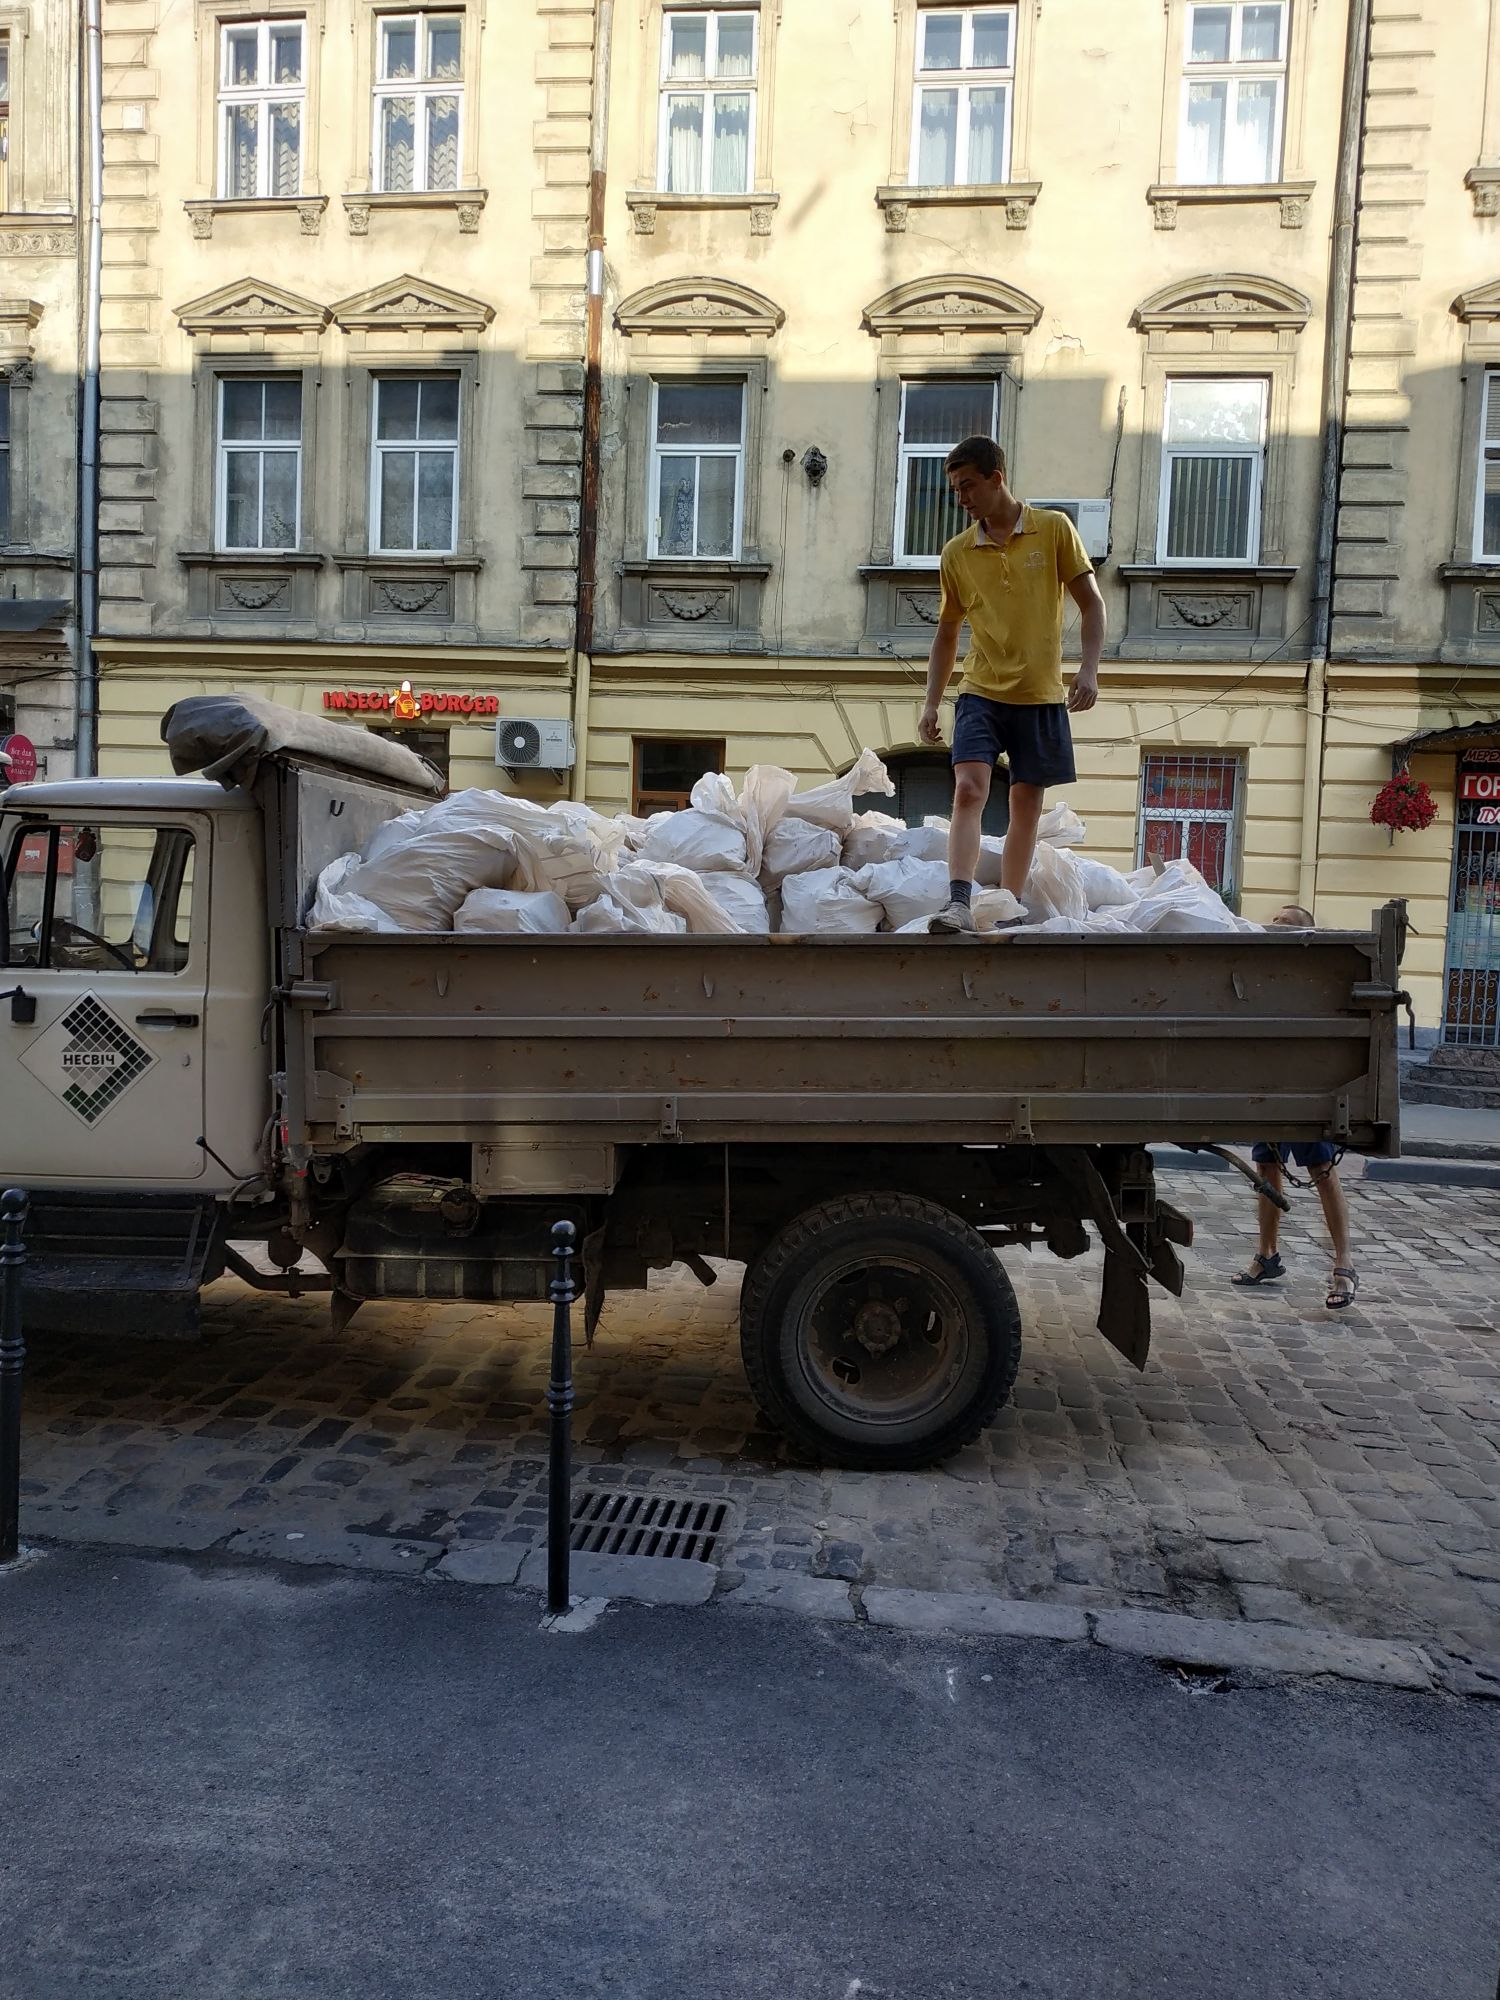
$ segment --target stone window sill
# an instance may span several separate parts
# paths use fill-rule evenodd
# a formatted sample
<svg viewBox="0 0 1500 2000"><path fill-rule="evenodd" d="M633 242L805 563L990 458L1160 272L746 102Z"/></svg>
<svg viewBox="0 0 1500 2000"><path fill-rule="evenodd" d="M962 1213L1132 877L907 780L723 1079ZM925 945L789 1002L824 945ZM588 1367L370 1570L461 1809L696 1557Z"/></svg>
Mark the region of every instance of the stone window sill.
<svg viewBox="0 0 1500 2000"><path fill-rule="evenodd" d="M1479 563L1470 561L1441 564L1437 572L1446 593L1445 631L1438 658L1446 662L1492 664L1500 654L1500 563Z"/></svg>
<svg viewBox="0 0 1500 2000"><path fill-rule="evenodd" d="M1186 585L1198 581L1247 579L1264 582L1290 582L1297 573L1297 564L1211 562L1185 563L1138 562L1118 565L1117 573L1123 581L1147 580L1179 581Z"/></svg>
<svg viewBox="0 0 1500 2000"><path fill-rule="evenodd" d="M1124 659L1175 657L1205 648L1214 656L1249 657L1258 646L1283 641L1290 586L1298 573L1296 565L1271 563L1174 565L1157 562L1119 564L1117 573L1126 591L1126 622L1115 656Z"/></svg>
<svg viewBox="0 0 1500 2000"><path fill-rule="evenodd" d="M368 235L371 213L421 211L457 213L459 233L478 234L480 217L488 198L487 190L478 188L417 193L347 193L342 196L350 236Z"/></svg>
<svg viewBox="0 0 1500 2000"><path fill-rule="evenodd" d="M739 194L688 194L656 190L631 189L625 192L626 207L632 214L635 232L642 235L655 234L658 214L662 211L721 213L748 212L751 234L765 237L771 233L772 220L781 198L773 191L761 191Z"/></svg>
<svg viewBox="0 0 1500 2000"><path fill-rule="evenodd" d="M328 205L328 197L309 195L295 198L187 200L183 205L191 223L194 238L205 240L212 237L216 218L223 216L297 214L300 224L300 234L315 238L320 232L323 214Z"/></svg>
<svg viewBox="0 0 1500 2000"><path fill-rule="evenodd" d="M1286 229L1302 228L1306 221L1309 202L1317 184L1312 181L1223 185L1193 184L1186 185L1154 184L1146 190L1158 231L1176 229L1179 206L1249 206L1274 202L1280 205L1281 226Z"/></svg>
<svg viewBox="0 0 1500 2000"><path fill-rule="evenodd" d="M370 553L335 554L332 561L342 570L370 569L419 571L437 569L456 572L466 571L477 572L483 567L483 558L473 554L430 552L398 552L390 554Z"/></svg>
<svg viewBox="0 0 1500 2000"><path fill-rule="evenodd" d="M187 568L205 568L217 566L231 566L242 569L252 565L280 569L291 568L310 569L323 567L326 559L322 553L306 550L251 549L247 550L179 550L179 560Z"/></svg>
<svg viewBox="0 0 1500 2000"><path fill-rule="evenodd" d="M1041 182L1014 182L955 186L940 185L924 186L887 185L876 188L875 198L884 215L886 231L899 234L908 228L911 208L968 209L992 207L1005 209L1006 228L1016 231L1028 229L1032 212L1041 191Z"/></svg>
<svg viewBox="0 0 1500 2000"><path fill-rule="evenodd" d="M759 645L763 586L772 566L749 555L736 559L626 559L617 566L622 582L622 625L626 630L650 635L669 647L696 648L711 631L717 644Z"/></svg>
<svg viewBox="0 0 1500 2000"><path fill-rule="evenodd" d="M761 579L770 574L771 564L752 558L626 558L618 566L621 575L642 576L666 575L711 578L718 576L741 576Z"/></svg>

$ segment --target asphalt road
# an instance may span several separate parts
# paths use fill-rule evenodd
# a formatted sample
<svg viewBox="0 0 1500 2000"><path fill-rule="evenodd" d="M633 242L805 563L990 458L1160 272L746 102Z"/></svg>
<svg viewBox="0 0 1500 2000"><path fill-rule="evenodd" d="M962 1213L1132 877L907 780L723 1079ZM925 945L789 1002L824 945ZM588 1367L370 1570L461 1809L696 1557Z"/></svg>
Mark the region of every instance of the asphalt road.
<svg viewBox="0 0 1500 2000"><path fill-rule="evenodd" d="M7 1800L0 1840L0 1986L9 2000L564 2000L1144 1999L1494 2000L1500 1961L1500 1705L1284 1682L1194 1693L1173 1672L1086 1646L916 1638L717 1604L687 1611L616 1608L579 1635L542 1632L537 1599L510 1592L196 1559L149 1560L56 1550L0 1578L0 1670Z"/></svg>

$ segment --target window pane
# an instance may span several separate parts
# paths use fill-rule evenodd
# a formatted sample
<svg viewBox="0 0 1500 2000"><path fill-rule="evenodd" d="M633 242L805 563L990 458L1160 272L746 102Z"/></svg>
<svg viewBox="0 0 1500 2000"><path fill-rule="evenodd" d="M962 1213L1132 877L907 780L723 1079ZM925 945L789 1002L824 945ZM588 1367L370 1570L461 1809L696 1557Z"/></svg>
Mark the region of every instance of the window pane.
<svg viewBox="0 0 1500 2000"><path fill-rule="evenodd" d="M301 33L299 27L272 28L270 38L270 81L280 85L300 83L301 79Z"/></svg>
<svg viewBox="0 0 1500 2000"><path fill-rule="evenodd" d="M697 462L695 458L683 456L664 456L660 461L657 500L657 537L659 553L671 556L689 556L694 553L693 538L694 492Z"/></svg>
<svg viewBox="0 0 1500 2000"><path fill-rule="evenodd" d="M428 150L427 187L431 190L456 189L458 185L458 97L452 95L434 96L428 103Z"/></svg>
<svg viewBox="0 0 1500 2000"><path fill-rule="evenodd" d="M1220 81L1209 83L1189 84L1179 174L1184 185L1217 185L1223 182L1224 134L1228 84Z"/></svg>
<svg viewBox="0 0 1500 2000"><path fill-rule="evenodd" d="M1218 811L1232 813L1235 802L1236 760L1227 756L1168 754L1147 755L1143 781L1143 796L1148 807L1156 810L1198 812Z"/></svg>
<svg viewBox="0 0 1500 2000"><path fill-rule="evenodd" d="M1240 55L1244 61L1279 61L1282 53L1281 44L1283 17L1283 7L1278 4L1251 4L1243 8Z"/></svg>
<svg viewBox="0 0 1500 2000"><path fill-rule="evenodd" d="M642 792L681 792L685 804L693 785L704 772L723 769L724 745L721 740L640 739L637 744L638 785Z"/></svg>
<svg viewBox="0 0 1500 2000"><path fill-rule="evenodd" d="M384 378L377 384L377 437L383 440L413 438L417 435L417 425L420 383L411 378Z"/></svg>
<svg viewBox="0 0 1500 2000"><path fill-rule="evenodd" d="M232 87L248 87L258 82L258 32L255 27L226 32L225 83Z"/></svg>
<svg viewBox="0 0 1500 2000"><path fill-rule="evenodd" d="M419 391L419 413L417 435L424 439L452 441L457 439L459 395L459 382L456 375L426 379L415 385Z"/></svg>
<svg viewBox="0 0 1500 2000"><path fill-rule="evenodd" d="M262 434L265 384L260 379L226 378L222 385L222 436L226 439L259 438Z"/></svg>
<svg viewBox="0 0 1500 2000"><path fill-rule="evenodd" d="M1004 181L1004 139L1006 91L1002 89L976 88L970 92L970 125L967 182L972 185L998 183Z"/></svg>
<svg viewBox="0 0 1500 2000"><path fill-rule="evenodd" d="M994 391L990 382L937 381L905 384L903 412L903 444L939 446L944 453L964 438L979 434L991 435L994 419Z"/></svg>
<svg viewBox="0 0 1500 2000"><path fill-rule="evenodd" d="M1007 12L998 11L977 14L974 21L973 44L973 68L1008 68L1010 61L1010 29L1012 16Z"/></svg>
<svg viewBox="0 0 1500 2000"><path fill-rule="evenodd" d="M961 64L962 17L955 13L928 13L923 16L923 41L919 68L923 70L957 70Z"/></svg>
<svg viewBox="0 0 1500 2000"><path fill-rule="evenodd" d="M253 199L257 193L257 149L258 109L254 104L231 105L227 111L227 176L226 199Z"/></svg>
<svg viewBox="0 0 1500 2000"><path fill-rule="evenodd" d="M293 548L297 540L297 453L272 451L264 454L261 546L268 548Z"/></svg>
<svg viewBox="0 0 1500 2000"><path fill-rule="evenodd" d="M1251 527L1250 510L1254 461L1246 456L1218 458L1208 457L1177 458L1172 464L1169 509L1167 556L1176 560L1244 560L1249 556Z"/></svg>
<svg viewBox="0 0 1500 2000"><path fill-rule="evenodd" d="M383 99L381 110L381 187L384 192L411 192L414 186L415 142L414 100L410 98Z"/></svg>
<svg viewBox="0 0 1500 2000"><path fill-rule="evenodd" d="M434 80L458 79L461 74L461 50L462 34L461 21L441 18L430 23L428 49L428 76Z"/></svg>
<svg viewBox="0 0 1500 2000"><path fill-rule="evenodd" d="M1230 176L1233 180L1247 184L1274 180L1278 164L1274 156L1276 112L1281 83L1267 79L1242 81L1238 88Z"/></svg>
<svg viewBox="0 0 1500 2000"><path fill-rule="evenodd" d="M413 547L415 467L416 453L397 450L381 453L379 465L379 546L388 549L409 549Z"/></svg>
<svg viewBox="0 0 1500 2000"><path fill-rule="evenodd" d="M714 131L711 164L711 191L718 193L742 193L748 191L750 98L746 93L720 93L714 99Z"/></svg>
<svg viewBox="0 0 1500 2000"><path fill-rule="evenodd" d="M922 186L949 186L955 184L957 139L958 95L956 89L925 90L920 93L917 181Z"/></svg>
<svg viewBox="0 0 1500 2000"><path fill-rule="evenodd" d="M416 27L412 21L382 23L382 55L381 76L387 80L401 80L414 78L416 74Z"/></svg>
<svg viewBox="0 0 1500 2000"><path fill-rule="evenodd" d="M227 453L225 461L225 541L228 546L241 548L258 546L259 536L259 484L260 454L252 450Z"/></svg>
<svg viewBox="0 0 1500 2000"><path fill-rule="evenodd" d="M8 384L0 382L0 444L8 443L10 438L10 389Z"/></svg>
<svg viewBox="0 0 1500 2000"><path fill-rule="evenodd" d="M300 436L301 398L301 383L295 379L271 378L264 383L264 434L268 439L297 440Z"/></svg>
<svg viewBox="0 0 1500 2000"><path fill-rule="evenodd" d="M739 445L742 436L743 386L740 382L661 382L657 388L657 442L663 446L701 445Z"/></svg>
<svg viewBox="0 0 1500 2000"><path fill-rule="evenodd" d="M903 527L903 553L909 557L938 556L944 543L964 527L964 517L950 491L941 456L913 456L907 460L906 506Z"/></svg>
<svg viewBox="0 0 1500 2000"><path fill-rule="evenodd" d="M418 455L417 547L430 550L447 550L451 545L455 458L450 452L423 452Z"/></svg>
<svg viewBox="0 0 1500 2000"><path fill-rule="evenodd" d="M1196 380L1179 378L1170 382L1168 443L1260 445L1263 433L1264 382L1251 379L1216 379Z"/></svg>
<svg viewBox="0 0 1500 2000"><path fill-rule="evenodd" d="M754 70L754 22L748 15L720 16L718 23L716 73L719 77L730 79L753 76Z"/></svg>
<svg viewBox="0 0 1500 2000"><path fill-rule="evenodd" d="M10 541L11 495L10 457L8 447L0 448L0 542Z"/></svg>
<svg viewBox="0 0 1500 2000"><path fill-rule="evenodd" d="M1482 502L1482 552L1485 557L1500 557L1500 462L1487 460L1484 467L1484 480Z"/></svg>
<svg viewBox="0 0 1500 2000"><path fill-rule="evenodd" d="M674 15L668 19L668 56L667 75L672 81L703 78L706 68L707 22L705 15Z"/></svg>
<svg viewBox="0 0 1500 2000"><path fill-rule="evenodd" d="M270 106L271 138L271 183L269 192L274 198L289 199L300 193L300 128L301 106L295 102Z"/></svg>
<svg viewBox="0 0 1500 2000"><path fill-rule="evenodd" d="M1189 60L1195 62L1228 62L1230 54L1232 8L1228 5L1198 6L1193 8L1189 44Z"/></svg>
<svg viewBox="0 0 1500 2000"><path fill-rule="evenodd" d="M701 191L702 138L704 101L701 96L674 95L668 98L665 173L666 189L671 192L694 193Z"/></svg>
<svg viewBox="0 0 1500 2000"><path fill-rule="evenodd" d="M1486 377L1486 396L1484 426L1485 443L1500 443L1500 374L1492 373Z"/></svg>
<svg viewBox="0 0 1500 2000"><path fill-rule="evenodd" d="M731 557L734 552L734 521L737 460L729 457L708 456L699 459L699 514L697 554L704 557Z"/></svg>

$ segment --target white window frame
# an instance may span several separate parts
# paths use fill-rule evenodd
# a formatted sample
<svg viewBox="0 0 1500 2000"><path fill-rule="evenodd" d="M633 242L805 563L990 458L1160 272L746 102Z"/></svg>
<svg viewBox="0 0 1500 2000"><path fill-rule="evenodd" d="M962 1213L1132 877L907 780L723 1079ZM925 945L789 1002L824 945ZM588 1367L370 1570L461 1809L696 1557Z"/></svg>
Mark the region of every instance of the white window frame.
<svg viewBox="0 0 1500 2000"><path fill-rule="evenodd" d="M1015 111L1018 8L1013 4L984 4L984 0L974 0L974 4L954 7L920 8L917 15L908 184L914 187L922 184L918 179L921 142L921 102L924 91L931 89L957 89L958 95L954 182L933 185L973 186L1006 184L1011 176ZM967 176L970 133L970 95L974 88L1002 90L1004 107L999 180L992 183L977 183ZM924 70L921 66L927 21L933 17L952 14L961 18L960 64L957 70ZM975 69L972 61L975 17L981 13L1006 13L1010 18L1008 67Z"/></svg>
<svg viewBox="0 0 1500 2000"><path fill-rule="evenodd" d="M981 381L990 389L992 401L989 435L998 439L1000 416L1000 380L997 376L924 375L901 378L897 441L897 477L893 541L893 563L904 568L935 570L940 566L941 551L929 555L911 555L906 552L904 541L907 507L908 473L911 461L916 458L943 458L962 440L956 436L944 446L908 446L906 442L906 411L908 390L912 387L931 387L951 381L957 386L972 387Z"/></svg>
<svg viewBox="0 0 1500 2000"><path fill-rule="evenodd" d="M662 14L657 147L657 190L664 192L695 194L711 199L720 195L753 193L756 173L761 51L761 26L758 7L722 6L702 8L667 7ZM749 96L750 104L746 143L746 185L739 189L712 189L710 185L715 101L719 95ZM669 190L669 104L672 97L696 95L704 99L698 188L691 190ZM705 70L702 79L686 81L669 77L671 57L671 27L675 21L702 17L705 23ZM728 79L717 74L718 24L725 17L748 18L751 25L751 66L748 76Z"/></svg>
<svg viewBox="0 0 1500 2000"><path fill-rule="evenodd" d="M1136 823L1136 866L1147 865L1146 828L1148 819L1186 828L1195 825L1222 825L1226 831L1224 882L1215 889L1228 903L1236 903L1240 893L1241 845L1246 774L1244 757L1240 753L1194 749L1150 752L1143 753L1140 769ZM1149 808L1146 792L1153 757L1191 764L1208 762L1220 767L1228 766L1232 773L1232 800L1230 808L1206 808L1199 810L1181 807Z"/></svg>
<svg viewBox="0 0 1500 2000"><path fill-rule="evenodd" d="M1484 544L1485 524L1486 470L1489 465L1500 464L1500 368L1487 368L1484 373L1480 405L1480 415L1475 483L1473 543L1473 559L1476 564L1500 565L1500 550L1486 551Z"/></svg>
<svg viewBox="0 0 1500 2000"><path fill-rule="evenodd" d="M14 65L15 50L10 29L0 29L0 51L4 58L4 80L0 92L0 212L9 209L9 158L12 94L15 88Z"/></svg>
<svg viewBox="0 0 1500 2000"><path fill-rule="evenodd" d="M303 488L304 467L303 446L306 421L305 386L301 375L247 374L235 373L218 376L216 388L215 479L215 548L221 552L251 554L282 555L298 550L302 544ZM264 455L268 452L294 453L296 465L294 535L289 545L270 545L263 540L252 544L229 543L227 533L228 511L228 458L253 452L260 457L257 516L260 529L264 534ZM229 384L262 383L272 380L295 381L299 393L297 440L261 438L227 440L224 433L225 394Z"/></svg>
<svg viewBox="0 0 1500 2000"><path fill-rule="evenodd" d="M463 188L465 173L466 102L465 81L469 39L469 21L464 9L434 9L377 13L374 18L375 40L372 99L370 186L375 193L451 193ZM412 25L417 46L419 66L426 69L430 61L429 35L433 24L439 22L456 25L460 34L459 76L450 78L385 79L383 73L386 31L393 26ZM411 190L390 190L385 184L381 127L384 102L399 98L413 99L416 132L413 183ZM438 190L430 188L428 102L436 97L457 97L457 120L454 188Z"/></svg>
<svg viewBox="0 0 1500 2000"><path fill-rule="evenodd" d="M1178 142L1179 164L1189 157L1189 113L1191 88L1199 83L1226 83L1224 126L1226 155L1219 180L1194 184L1232 186L1276 185L1283 171L1287 101L1288 54L1291 29L1291 0L1191 0L1186 14ZM1227 173L1229 139L1235 125L1240 84L1267 81L1277 84L1271 152L1267 173L1246 180ZM1240 54L1246 5L1277 4L1281 12L1280 57L1276 62L1245 61ZM1191 57L1195 13L1227 5L1231 11L1229 60L1222 62L1194 62Z"/></svg>
<svg viewBox="0 0 1500 2000"><path fill-rule="evenodd" d="M665 374L652 378L649 423L647 513L648 533L647 552L649 560L711 563L741 560L743 544L745 467L748 400L746 378L730 374L719 376L676 376ZM660 463L663 456L682 457L691 452L700 462L703 457L734 457L735 465L733 538L729 555L681 556L660 550L658 502L660 490ZM722 386L731 382L739 390L741 401L740 438L737 447L672 445L664 450L658 438L659 391L663 383L686 388ZM695 474L693 540L695 551L698 539L700 478Z"/></svg>
<svg viewBox="0 0 1500 2000"><path fill-rule="evenodd" d="M464 382L460 371L438 368L421 370L389 370L373 375L370 420L369 528L371 553L383 556L408 556L418 559L439 557L457 553L460 491ZM399 451L450 455L453 468L449 536L445 548L387 547L381 539L381 463L385 454ZM379 435L379 401L383 384L389 381L429 381L448 378L456 382L459 400L452 440L381 439ZM416 535L417 500L420 490L420 470L415 466L413 486L413 543Z"/></svg>
<svg viewBox="0 0 1500 2000"><path fill-rule="evenodd" d="M1262 537L1262 519L1268 447L1270 384L1262 374L1193 375L1168 376L1165 386L1158 514L1158 563L1177 569L1201 569L1207 567L1253 567L1259 562ZM1248 458L1253 466L1249 511L1249 543L1246 555L1217 557L1172 557L1167 553L1170 541L1170 502L1173 465L1181 458ZM1223 443L1176 445L1170 443L1173 392L1178 381L1200 387L1210 383L1253 382L1261 389L1260 441L1254 445Z"/></svg>
<svg viewBox="0 0 1500 2000"><path fill-rule="evenodd" d="M270 118L272 106L294 103L298 106L297 186L289 200L300 196L303 188L307 122L307 83L308 39L306 18L301 16L223 19L220 24L217 106L218 136L218 198L222 200L274 199L270 186L271 167ZM253 27L257 32L257 75L270 79L271 35L296 30L299 42L299 79L295 87L275 84L274 79L251 86L238 86L228 83L231 42ZM253 196L238 196L233 193L230 140L231 111L248 106L257 108L256 159L256 188Z"/></svg>
<svg viewBox="0 0 1500 2000"><path fill-rule="evenodd" d="M9 381L0 380L0 411L4 411L3 435L0 439L0 458L5 470L3 502L0 506L0 546L14 545L13 525L18 512L14 487L16 467L16 459L13 449L16 399Z"/></svg>

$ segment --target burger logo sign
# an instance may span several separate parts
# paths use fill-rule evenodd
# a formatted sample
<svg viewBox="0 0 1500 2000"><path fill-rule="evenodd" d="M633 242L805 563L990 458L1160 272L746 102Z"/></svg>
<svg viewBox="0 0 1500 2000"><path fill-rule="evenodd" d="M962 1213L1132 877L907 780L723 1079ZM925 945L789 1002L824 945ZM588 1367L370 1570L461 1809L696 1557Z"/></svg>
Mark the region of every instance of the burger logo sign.
<svg viewBox="0 0 1500 2000"><path fill-rule="evenodd" d="M400 724L414 724L434 716L485 718L499 717L500 697L473 693L415 691L411 680L403 680L395 691L324 690L323 707L325 712L381 717Z"/></svg>

